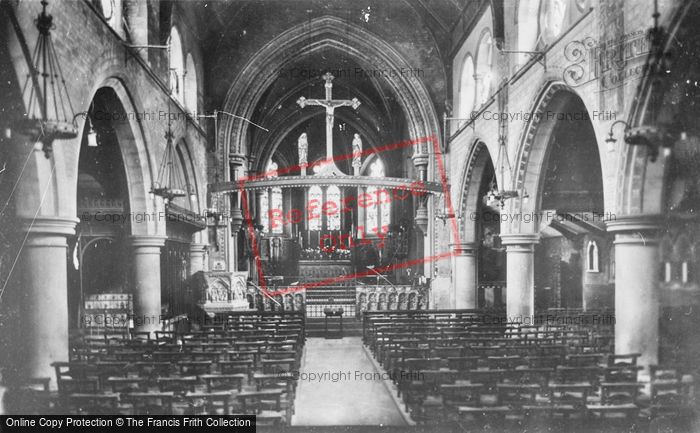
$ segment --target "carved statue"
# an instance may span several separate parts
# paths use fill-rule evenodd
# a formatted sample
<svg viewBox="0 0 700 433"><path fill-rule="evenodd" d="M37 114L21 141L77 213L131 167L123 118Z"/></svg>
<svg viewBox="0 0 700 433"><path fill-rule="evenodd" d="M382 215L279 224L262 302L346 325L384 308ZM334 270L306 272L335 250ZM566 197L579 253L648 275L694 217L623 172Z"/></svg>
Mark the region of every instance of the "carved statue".
<svg viewBox="0 0 700 433"><path fill-rule="evenodd" d="M355 133L353 138L352 145L353 157L352 166L358 170L361 166L361 156L363 144L359 134Z"/></svg>
<svg viewBox="0 0 700 433"><path fill-rule="evenodd" d="M304 131L298 139L298 147L299 165L303 165L308 163L307 159L308 149L308 144L307 135Z"/></svg>

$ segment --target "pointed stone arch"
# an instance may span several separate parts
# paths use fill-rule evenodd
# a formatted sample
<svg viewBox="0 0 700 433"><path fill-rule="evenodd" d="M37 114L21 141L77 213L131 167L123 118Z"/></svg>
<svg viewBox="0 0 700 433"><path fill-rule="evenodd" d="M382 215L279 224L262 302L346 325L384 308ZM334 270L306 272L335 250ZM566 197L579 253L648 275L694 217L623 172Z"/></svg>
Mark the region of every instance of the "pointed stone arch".
<svg viewBox="0 0 700 433"><path fill-rule="evenodd" d="M224 110L246 118L250 118L261 96L284 68L297 58L323 49L334 48L357 60L359 64L368 66L373 69L400 70L412 67L393 47L379 37L358 26L336 17L325 16L293 27L269 42L246 64L230 88L225 99ZM423 83L413 74L387 74L385 80L394 91L398 103L402 108L407 120L408 133L413 138L439 136L439 122L429 94ZM229 154L247 155L248 123L236 118L225 118L218 129L219 142L224 144L221 148L221 161L228 161ZM428 155L427 145L416 147L415 153ZM224 171L228 176L229 169L224 166Z"/></svg>

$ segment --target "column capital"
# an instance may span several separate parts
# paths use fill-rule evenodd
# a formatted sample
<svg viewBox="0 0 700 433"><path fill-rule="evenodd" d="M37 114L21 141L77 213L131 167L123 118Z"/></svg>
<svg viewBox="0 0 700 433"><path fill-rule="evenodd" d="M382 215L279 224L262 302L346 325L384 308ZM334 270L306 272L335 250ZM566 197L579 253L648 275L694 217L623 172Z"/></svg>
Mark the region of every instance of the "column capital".
<svg viewBox="0 0 700 433"><path fill-rule="evenodd" d="M22 232L29 232L30 234L51 235L61 235L68 236L75 235L75 229L80 220L74 217L45 216L41 216L36 218L19 218Z"/></svg>
<svg viewBox="0 0 700 433"><path fill-rule="evenodd" d="M615 234L615 244L627 244L654 245L658 245L658 236L662 223L662 217L659 215L642 215L638 216L631 216L620 218L606 223L607 231Z"/></svg>
<svg viewBox="0 0 700 433"><path fill-rule="evenodd" d="M425 169L427 166L429 162L429 155L426 153L414 152L414 153L411 158L415 167L419 169Z"/></svg>
<svg viewBox="0 0 700 433"><path fill-rule="evenodd" d="M476 243L465 243L459 242L461 243L454 243L449 245L452 249L455 255L472 255L476 253L477 246Z"/></svg>
<svg viewBox="0 0 700 433"><path fill-rule="evenodd" d="M502 245L534 245L539 243L540 237L539 233L508 233L499 235Z"/></svg>
<svg viewBox="0 0 700 433"><path fill-rule="evenodd" d="M607 231L612 233L623 232L656 231L662 226L662 215L639 215L637 216L627 216L606 222Z"/></svg>
<svg viewBox="0 0 700 433"><path fill-rule="evenodd" d="M205 253L208 247L208 244L200 243L191 243L190 246L189 251L192 253Z"/></svg>
<svg viewBox="0 0 700 433"><path fill-rule="evenodd" d="M140 235L133 235L129 237L131 246L137 248L147 248L151 247L158 248L163 247L167 238L165 236L147 235L142 236Z"/></svg>
<svg viewBox="0 0 700 433"><path fill-rule="evenodd" d="M506 253L510 252L513 253L530 253L534 252L534 246L539 243L540 235L537 233L511 233L500 235L502 245L506 246Z"/></svg>

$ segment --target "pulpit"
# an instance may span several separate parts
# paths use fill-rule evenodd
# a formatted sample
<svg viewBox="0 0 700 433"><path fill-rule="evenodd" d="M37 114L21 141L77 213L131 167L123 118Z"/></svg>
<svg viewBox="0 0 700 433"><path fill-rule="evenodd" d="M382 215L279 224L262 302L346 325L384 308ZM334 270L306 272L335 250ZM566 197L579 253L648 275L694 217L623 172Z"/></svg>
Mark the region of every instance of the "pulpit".
<svg viewBox="0 0 700 433"><path fill-rule="evenodd" d="M249 309L249 304L246 298L246 284L247 272L240 272L208 271L195 274L193 291L197 300L196 304L208 314L222 313Z"/></svg>
<svg viewBox="0 0 700 433"><path fill-rule="evenodd" d="M330 307L324 309L325 323L325 339L336 338L343 338L343 315L344 311L343 308L336 308ZM333 319L338 318L338 329L334 332L329 332L329 319ZM330 298L329 303L334 302Z"/></svg>

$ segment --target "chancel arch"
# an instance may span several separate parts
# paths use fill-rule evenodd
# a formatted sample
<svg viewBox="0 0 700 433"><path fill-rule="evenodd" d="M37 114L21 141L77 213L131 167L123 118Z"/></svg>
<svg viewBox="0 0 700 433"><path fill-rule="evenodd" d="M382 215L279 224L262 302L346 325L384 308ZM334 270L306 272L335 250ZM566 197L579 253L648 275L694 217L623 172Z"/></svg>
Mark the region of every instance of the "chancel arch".
<svg viewBox="0 0 700 433"><path fill-rule="evenodd" d="M225 104L226 111L235 112L244 117L251 116L260 97L275 79L274 71L279 71L299 57L329 47L334 47L349 57L354 58L371 69L381 65L397 70L408 67L406 61L390 46L372 34L357 26L331 16L325 16L289 29L275 39L274 43L268 44L251 59L228 91ZM384 79L393 91L407 118L408 135L412 138L433 136L439 130L437 114L432 106L427 106L420 101L430 98L423 84L415 76L389 76ZM220 143L225 143L224 155L231 153L248 155L248 139L249 125L237 119L225 119L218 130ZM423 146L416 151L427 156L427 147Z"/></svg>

